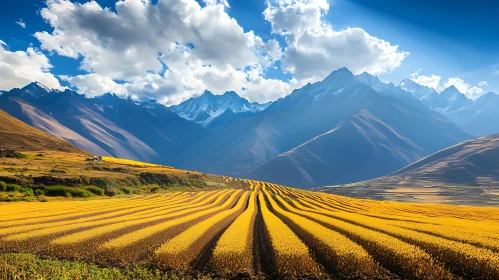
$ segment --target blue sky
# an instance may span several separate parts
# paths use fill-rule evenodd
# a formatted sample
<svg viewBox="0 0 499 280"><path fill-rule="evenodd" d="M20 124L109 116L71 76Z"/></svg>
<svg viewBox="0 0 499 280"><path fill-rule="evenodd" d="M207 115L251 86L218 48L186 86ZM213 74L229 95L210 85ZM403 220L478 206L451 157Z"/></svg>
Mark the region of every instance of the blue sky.
<svg viewBox="0 0 499 280"><path fill-rule="evenodd" d="M90 96L110 91L139 98L155 98L165 103L175 103L208 89L216 93L232 89L251 100L262 101L275 99L306 83L320 80L332 70L345 66L356 72L366 71L379 76L381 80L397 84L402 80L410 77L421 83L441 90L451 84L473 98L490 91L499 92L499 12L499 4L495 1L406 1L386 0L382 1L356 0L296 0L285 3L279 1L213 0L198 0L199 10L181 6L179 10L155 8L162 6L156 0L151 2L144 11L156 11L163 19L157 22L133 23L143 15L128 13L140 10L138 6L132 6L131 0L119 12L115 7L116 0L97 0L98 5L65 5L63 0L50 0L51 6L43 0L25 0L21 1L4 1L0 10L0 34L4 59L17 51L20 58L4 69L0 68L0 74L15 77L10 83L0 83L0 89L6 90L30 79L26 73L33 73L33 79L42 79L52 87L68 86ZM122 26L136 24L137 28L122 33L114 32ZM180 21L188 17L190 26L179 26L167 18ZM26 70L13 72L17 64L24 65L34 64ZM63 8L68 9L73 14L64 19ZM171 6L178 0L160 0ZM35 51L37 55L27 55L29 47ZM168 47L172 44L179 44L174 51ZM64 30L64 35L56 34L55 30Z"/></svg>

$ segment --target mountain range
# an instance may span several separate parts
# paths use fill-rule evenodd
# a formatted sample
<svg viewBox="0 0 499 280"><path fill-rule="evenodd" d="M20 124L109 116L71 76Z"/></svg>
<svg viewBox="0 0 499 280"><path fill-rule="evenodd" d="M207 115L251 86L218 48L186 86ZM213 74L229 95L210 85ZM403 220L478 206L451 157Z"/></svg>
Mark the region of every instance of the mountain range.
<svg viewBox="0 0 499 280"><path fill-rule="evenodd" d="M307 85L276 101L265 110L248 117L237 120L201 141L183 155L180 166L212 173L217 173L256 179L305 188L322 185L352 182L375 177L391 172L432 153L472 137L460 130L442 115L428 108L410 94L392 85L384 85L375 77L355 76L345 67L332 73L323 81ZM383 90L375 91L374 86L383 86Z"/></svg>
<svg viewBox="0 0 499 280"><path fill-rule="evenodd" d="M129 99L123 99L113 94L107 94L94 98L89 98L70 90L61 91L48 89L39 83L32 83L21 89L16 89L0 94L0 108L20 120L43 131L75 145L91 153L101 155L108 155L165 164L173 164L180 153L208 134L207 130L198 125L179 117L162 105L153 102L147 103L139 103Z"/></svg>
<svg viewBox="0 0 499 280"><path fill-rule="evenodd" d="M71 90L51 90L38 83L32 83L23 88L0 93L0 108L26 123L95 154L108 155L170 165L192 170L263 180L291 186L305 188L349 183L371 179L389 174L431 154L488 131L499 132L496 128L499 111L495 109L499 103L497 95L490 93L473 102L452 86L440 93L407 79L398 86L382 82L375 76L365 73L355 76L347 68L335 70L322 81L307 85L278 100L264 104L252 103L233 92L215 95L207 91L180 104L168 108L153 101L141 102L109 94L90 99ZM475 125L482 120L483 126Z"/></svg>
<svg viewBox="0 0 499 280"><path fill-rule="evenodd" d="M413 96L432 109L443 114L465 131L476 136L484 136L496 133L499 133L499 95L491 92L484 94L474 101L468 98L455 87L451 86L438 94L434 89L420 85L409 79L407 79L401 82L400 87L405 90L413 94Z"/></svg>
<svg viewBox="0 0 499 280"><path fill-rule="evenodd" d="M248 116L254 113L265 110L273 102L269 102L262 104L255 102L251 103L247 100L241 97L236 93L232 91L219 95L215 95L208 91L206 91L201 96L191 98L181 103L181 104L169 107L169 109L177 114L181 117L196 123L212 131L219 129L223 127L232 121L238 118Z"/></svg>
<svg viewBox="0 0 499 280"><path fill-rule="evenodd" d="M85 151L70 144L62 140L47 134L26 124L1 110L0 111L0 148L12 149L19 152L28 151L55 151L84 154L88 154Z"/></svg>

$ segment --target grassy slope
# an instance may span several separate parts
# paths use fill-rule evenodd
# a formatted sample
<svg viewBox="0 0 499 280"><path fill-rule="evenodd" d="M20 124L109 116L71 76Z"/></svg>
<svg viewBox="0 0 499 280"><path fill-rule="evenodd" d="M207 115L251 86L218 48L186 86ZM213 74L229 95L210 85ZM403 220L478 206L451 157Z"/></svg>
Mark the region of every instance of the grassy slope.
<svg viewBox="0 0 499 280"><path fill-rule="evenodd" d="M49 150L86 154L88 153L64 141L51 136L39 130L32 127L0 110L0 147L13 149L17 151L32 151Z"/></svg>
<svg viewBox="0 0 499 280"><path fill-rule="evenodd" d="M50 186L63 186L82 189L93 186L103 189L107 196L135 194L145 194L166 191L215 189L229 187L223 177L196 172L185 171L165 166L155 165L145 165L131 161L124 161L112 159L108 159L100 163L86 161L88 155L73 153L67 153L52 151L42 152L25 152L26 158L0 158L0 181L33 189L36 193L37 189L45 189ZM0 200L6 201L21 200L34 200L38 198L17 193L11 193L7 194L0 191Z"/></svg>

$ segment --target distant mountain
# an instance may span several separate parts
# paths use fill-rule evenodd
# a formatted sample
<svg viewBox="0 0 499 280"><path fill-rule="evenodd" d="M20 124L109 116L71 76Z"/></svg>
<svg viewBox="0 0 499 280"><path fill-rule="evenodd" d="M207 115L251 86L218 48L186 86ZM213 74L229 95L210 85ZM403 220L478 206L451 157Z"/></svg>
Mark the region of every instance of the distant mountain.
<svg viewBox="0 0 499 280"><path fill-rule="evenodd" d="M394 170L417 160L424 153L423 149L397 133L395 129L374 116L368 109L364 109L330 131L314 138L268 161L259 167L251 175L261 180L279 180L280 184L310 187L320 185L325 185L332 181L331 172L335 172L334 181L339 183L350 182L358 179L362 180L375 177L379 174L387 174ZM277 174L280 179L275 179Z"/></svg>
<svg viewBox="0 0 499 280"><path fill-rule="evenodd" d="M0 95L0 108L17 118L29 124L94 154L107 155L165 164L174 164L180 153L194 144L209 133L203 128L182 118L171 112L163 105L155 103L140 103L120 98L112 94L107 94L94 98L88 98L70 90L61 91L48 89L39 83L32 83L21 89L14 89Z"/></svg>
<svg viewBox="0 0 499 280"><path fill-rule="evenodd" d="M458 111L449 113L449 117L459 125L463 130L476 135L487 135L495 133L499 133L499 95L489 92L479 98L472 104L468 107Z"/></svg>
<svg viewBox="0 0 499 280"><path fill-rule="evenodd" d="M177 105L169 107L170 110L185 119L192 121L205 127L211 130L222 128L220 118L216 125L210 123L220 116L224 120L228 120L228 115L231 110L234 114L232 117L240 113L253 113L265 110L272 103L270 102L263 104L255 102L251 103L247 100L241 97L232 91L224 93L223 95L215 95L206 90L204 94L198 97L193 97ZM225 113L222 117L221 115Z"/></svg>
<svg viewBox="0 0 499 280"><path fill-rule="evenodd" d="M457 128L441 115L427 108L405 91L390 90L379 92L354 75L346 67L333 72L323 81L307 85L276 101L266 110L235 121L198 143L184 154L181 162L183 167L207 172L260 179L304 188L341 182L354 182L361 178L376 177L397 170L410 162L471 137ZM375 170L366 174L362 172L343 174L348 168L338 170L334 169L339 160L325 161L331 156L339 156L343 149L353 151L362 151L366 154L351 154L351 158L342 158L348 167L364 166L364 160L389 166L384 170ZM320 175L314 172L314 168L324 171L328 173ZM292 173L301 177L289 180ZM359 144L355 148L348 144L354 142ZM377 134L367 136L370 132ZM382 147L377 143L385 143ZM374 154L377 158L371 159Z"/></svg>
<svg viewBox="0 0 499 280"><path fill-rule="evenodd" d="M400 87L405 90L412 93L414 97L418 99L430 108L441 113L447 117L462 129L467 132L479 136L494 134L499 132L499 95L490 92L482 96L474 101L468 98L453 86L449 87L439 94L435 90L418 84L408 79L401 82Z"/></svg>
<svg viewBox="0 0 499 280"><path fill-rule="evenodd" d="M400 88L408 92L412 93L412 95L423 103L430 108L439 112L445 114L459 110L468 107L473 104L473 100L469 99L454 86L450 86L443 91L438 94L434 89L424 86L420 85L409 79L406 79L399 84Z"/></svg>
<svg viewBox="0 0 499 280"><path fill-rule="evenodd" d="M380 81L378 77L372 75L365 72L356 76L356 77L359 82L366 84L381 94L395 98L402 102L419 109L424 110L431 114L434 114L432 110L428 108L428 106L423 103L416 97L412 94L399 86L396 86L392 83L384 83ZM442 117L438 114L435 114L435 117Z"/></svg>
<svg viewBox="0 0 499 280"><path fill-rule="evenodd" d="M441 112L451 112L463 109L473 104L472 100L468 98L462 93L454 86L451 86L446 89L438 94L434 99L432 103L431 108L437 110Z"/></svg>
<svg viewBox="0 0 499 280"><path fill-rule="evenodd" d="M250 116L254 113L247 111L249 112L244 112L236 113L230 109L228 109L219 115L213 116L212 116L204 122L202 121L198 123L200 124L206 128L211 131L214 131L222 128L228 125L234 121L235 120L246 117Z"/></svg>
<svg viewBox="0 0 499 280"><path fill-rule="evenodd" d="M420 85L413 81L409 79L406 79L401 82L399 86L402 89L412 94L415 98L419 100L424 104L429 107L432 108L432 104L438 93L432 88Z"/></svg>
<svg viewBox="0 0 499 280"><path fill-rule="evenodd" d="M11 149L22 152L25 151L58 151L83 154L86 154L86 152L64 141L47 134L37 129L32 127L1 110L0 111L0 148L4 148Z"/></svg>
<svg viewBox="0 0 499 280"><path fill-rule="evenodd" d="M344 187L325 187L320 190L338 194L348 194L355 197L382 199L390 199L402 201L421 201L458 204L499 205L499 133L485 137L469 140L442 150L409 165L387 176Z"/></svg>

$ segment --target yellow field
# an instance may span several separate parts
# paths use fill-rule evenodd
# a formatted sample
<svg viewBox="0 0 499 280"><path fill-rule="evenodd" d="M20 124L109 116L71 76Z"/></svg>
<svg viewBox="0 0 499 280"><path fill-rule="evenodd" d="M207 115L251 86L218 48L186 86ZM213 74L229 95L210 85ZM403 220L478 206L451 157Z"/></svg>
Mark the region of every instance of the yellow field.
<svg viewBox="0 0 499 280"><path fill-rule="evenodd" d="M160 165L154 164L141 162L127 159L118 158L103 156L102 159L103 161L117 164L130 165L138 166L153 167L158 167L162 165Z"/></svg>
<svg viewBox="0 0 499 280"><path fill-rule="evenodd" d="M357 199L294 189L267 183L224 177L224 180L243 188L195 192L175 192L145 196L104 200L5 203L0 205L0 247L3 252L33 253L45 257L78 259L107 266L152 267L182 275L197 277L203 273L213 277L252 278L381 279L499 279L499 208L460 207L441 205L426 205ZM136 162L105 158L121 164L136 164Z"/></svg>

